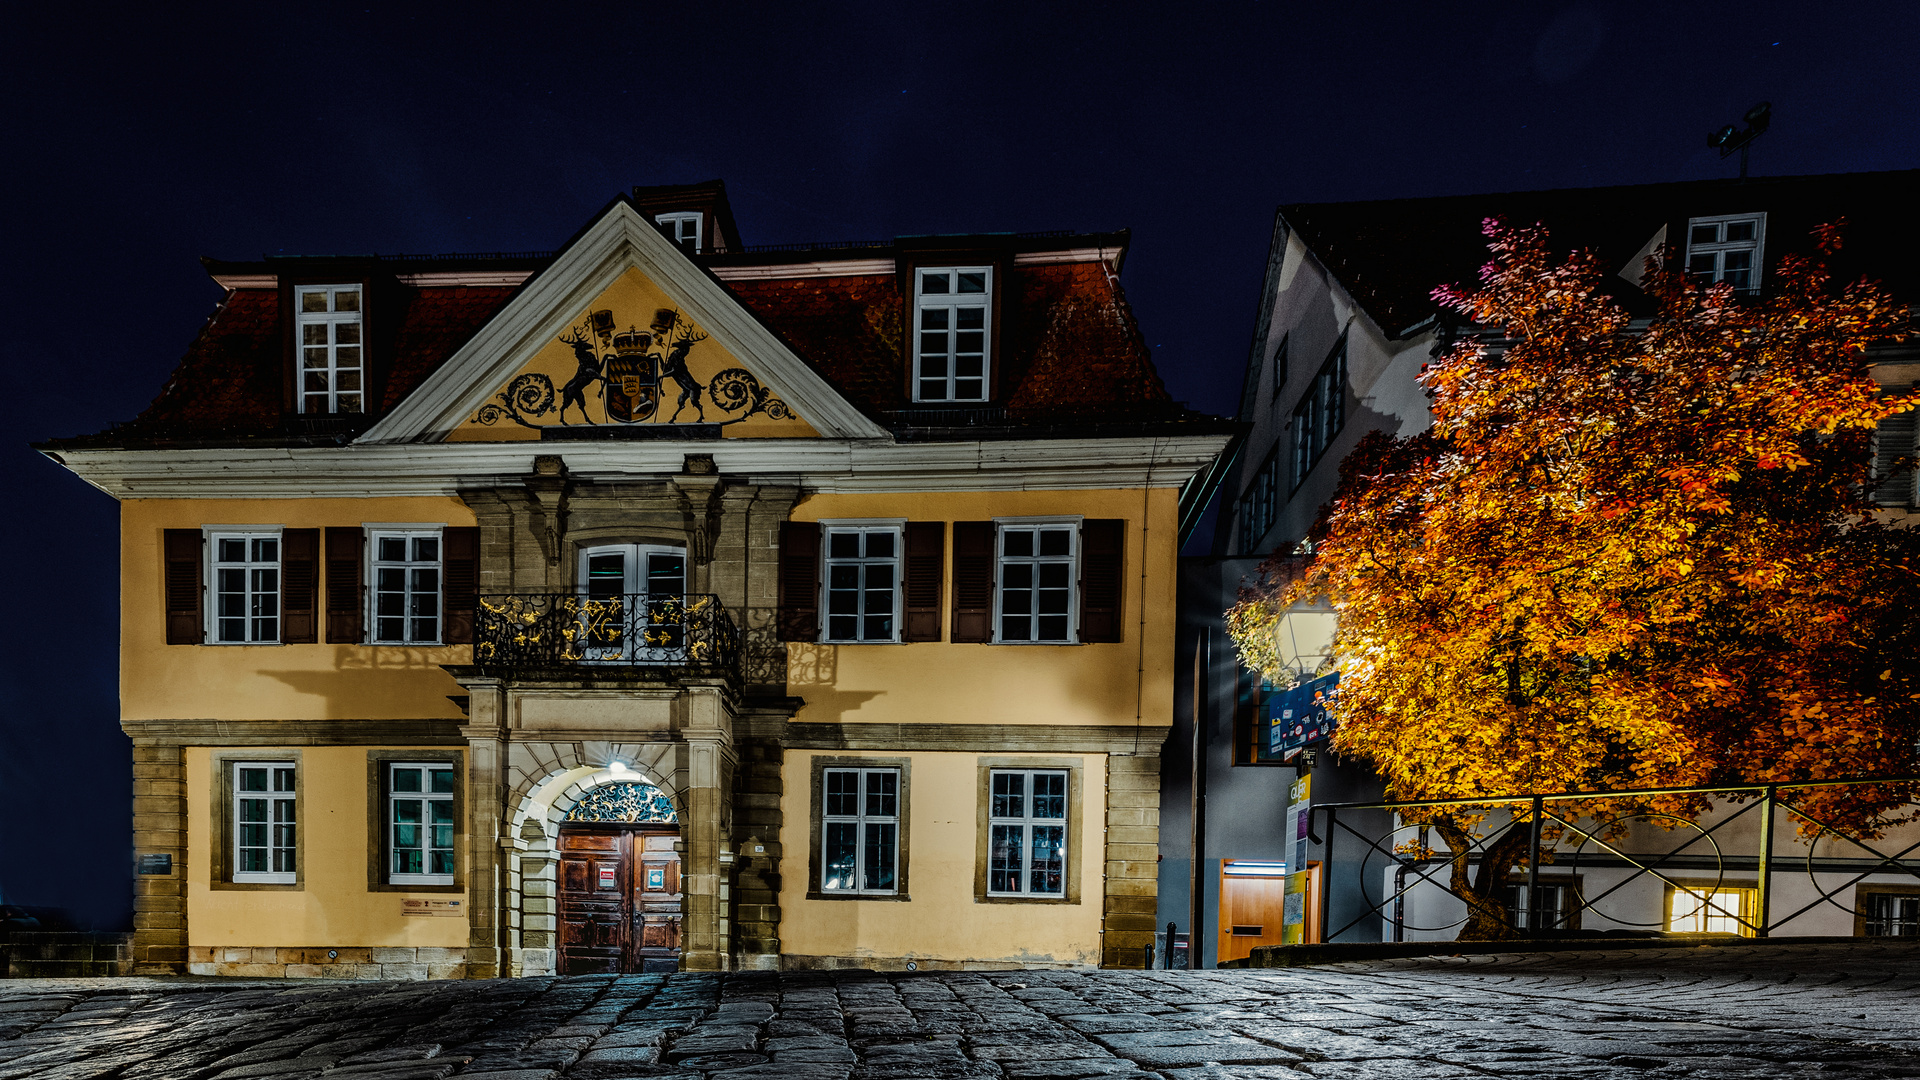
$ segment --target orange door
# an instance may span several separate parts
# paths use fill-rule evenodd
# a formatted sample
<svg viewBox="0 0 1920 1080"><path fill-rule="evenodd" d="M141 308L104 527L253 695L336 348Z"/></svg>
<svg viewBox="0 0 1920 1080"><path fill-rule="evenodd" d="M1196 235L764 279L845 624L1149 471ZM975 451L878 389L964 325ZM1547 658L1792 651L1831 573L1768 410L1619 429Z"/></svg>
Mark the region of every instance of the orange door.
<svg viewBox="0 0 1920 1080"><path fill-rule="evenodd" d="M1234 861L1228 861L1222 866L1218 958L1222 962L1248 956L1255 946L1282 944L1282 920L1285 878L1277 874L1249 873L1243 868L1237 871Z"/></svg>

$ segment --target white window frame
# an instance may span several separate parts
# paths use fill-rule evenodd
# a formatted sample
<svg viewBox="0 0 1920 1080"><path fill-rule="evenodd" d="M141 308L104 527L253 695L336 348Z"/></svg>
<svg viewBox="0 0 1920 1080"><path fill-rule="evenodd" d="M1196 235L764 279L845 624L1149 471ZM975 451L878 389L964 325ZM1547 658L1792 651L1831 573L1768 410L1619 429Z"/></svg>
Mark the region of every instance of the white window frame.
<svg viewBox="0 0 1920 1080"><path fill-rule="evenodd" d="M821 774L821 828L816 841L819 846L821 875L818 887L821 894L835 896L849 895L892 896L900 892L901 802L905 795L902 769L896 766L873 767L836 765L823 768ZM855 826L854 888L829 887L831 865L828 844L829 831L835 824ZM868 878L867 835L869 826L890 826L892 830L890 873L891 887L869 888L859 885ZM836 774L857 774L854 814L832 814L832 777ZM890 775L893 781L894 814L869 813L869 776Z"/></svg>
<svg viewBox="0 0 1920 1080"><path fill-rule="evenodd" d="M284 639L285 613L282 609L284 562L284 541L282 526L239 525L235 526L205 526L203 530L207 574L203 641L208 644L230 646L259 645L280 645ZM245 638L237 640L223 639L220 632L222 587L220 570L237 568L245 574L246 586L241 595L246 599ZM253 541L269 538L275 542L275 557L272 562L274 584L271 589L255 589L254 573L267 564L253 562ZM272 598L274 631L271 637L256 637L256 620L266 617L254 614L256 597ZM247 543L247 560L241 563L221 559L220 543L224 540L238 540Z"/></svg>
<svg viewBox="0 0 1920 1080"><path fill-rule="evenodd" d="M444 526L437 523L363 523L366 536L366 642L377 645L438 645L445 641L445 547ZM411 580L411 572L428 564L411 562L413 539L431 538L436 541L437 556L432 565L436 577L435 598L434 635L430 638L417 638L414 634L414 615L401 615L403 632L400 638L385 638L380 635L379 601L384 590L380 589L379 575L380 569L400 569L409 576L402 596L410 600L415 594ZM409 560L404 563L380 559L379 542L383 538L402 539L408 544Z"/></svg>
<svg viewBox="0 0 1920 1080"><path fill-rule="evenodd" d="M299 840L298 803L298 763L289 760L229 761L232 798L228 809L232 830L232 881L236 883L295 884L298 879ZM260 871L242 870L245 863L242 851L257 846L244 844L247 825L257 825L266 829L266 850L269 868L275 865L277 855L285 854L285 868ZM267 773L267 789L263 791L243 791L241 777L243 769L264 769ZM264 802L267 811L264 822L248 822L243 819L243 803L251 801ZM278 787L284 775L289 786L284 789Z"/></svg>
<svg viewBox="0 0 1920 1080"><path fill-rule="evenodd" d="M1691 277L1713 283L1726 280L1725 255L1731 252L1750 252L1752 256L1747 284L1735 290L1744 294L1758 293L1762 279L1766 218L1764 211L1689 218L1687 229L1686 273ZM1716 236L1724 238L1728 224L1749 223L1754 224L1754 236L1749 240L1729 241L1722 239L1710 242L1694 242L1694 232L1697 227L1716 226ZM1713 255L1715 268L1710 275L1693 271L1695 255Z"/></svg>
<svg viewBox="0 0 1920 1080"><path fill-rule="evenodd" d="M366 289L362 283L304 284L292 286L294 315L295 387L297 411L304 415L358 414L367 412L367 336L365 329ZM304 311L305 295L322 292L327 295L327 310L323 312ZM325 371L325 391L309 391L306 385L309 371ZM357 293L353 311L336 311L340 292ZM354 372L358 385L357 389L343 391L340 386L342 373ZM308 328L327 327L325 342L308 343ZM344 347L357 350L356 362L347 366L340 363L340 350ZM311 349L323 350L324 366L308 367ZM342 343L339 327L352 325L354 341ZM340 398L350 395L356 399L351 408L342 409Z"/></svg>
<svg viewBox="0 0 1920 1080"><path fill-rule="evenodd" d="M821 564L819 605L821 641L842 644L889 644L901 642L904 613L904 519L826 519L821 521ZM877 638L832 636L832 567L851 565L862 567L860 596L866 595L864 567L890 563L893 575L892 596L891 637ZM893 535L893 555L889 558L875 557L837 558L832 555L832 535L836 532L889 533Z"/></svg>
<svg viewBox="0 0 1920 1080"><path fill-rule="evenodd" d="M1755 929L1748 924L1756 905L1757 887L1745 884L1722 884L1717 887L1709 885L1671 885L1667 891L1666 929L1670 932L1697 933L1725 932L1745 937L1755 936Z"/></svg>
<svg viewBox="0 0 1920 1080"><path fill-rule="evenodd" d="M692 250L695 255L704 251L704 214L697 211L673 211L655 215L654 220L656 225L670 231L669 239L680 247L688 238L693 241ZM684 227L689 224L692 226L690 232Z"/></svg>
<svg viewBox="0 0 1920 1080"><path fill-rule="evenodd" d="M1082 518L1077 516L1051 516L995 519L993 613L993 644L1054 646L1078 644L1078 616ZM1068 584L1067 631L1064 639L1008 639L1003 636L1003 603L1007 590L1006 568L1010 561L1037 566L1042 564L1063 562L1069 566ZM1004 554L1006 533L1011 529L1033 529L1066 526L1070 540L1070 553L1066 556L1008 556ZM1030 612L1028 619L1037 619L1039 614Z"/></svg>
<svg viewBox="0 0 1920 1080"><path fill-rule="evenodd" d="M1011 897L1066 900L1069 881L1069 855L1072 842L1072 775L1070 770L1050 768L991 768L989 772L987 895L991 897ZM1058 827L1061 831L1059 862L1059 891L1035 891L1030 888L1032 871L1032 830L1037 827ZM1019 887L1013 890L993 888L993 838L996 828L1020 828L1021 837L1019 845L1020 865L1016 880ZM1039 817L1034 814L1034 778L1041 775L1058 779L1062 813L1057 817ZM1022 814L1016 816L996 814L994 804L1001 777L1022 776Z"/></svg>
<svg viewBox="0 0 1920 1080"><path fill-rule="evenodd" d="M913 318L910 378L913 402L935 404L947 403L962 404L984 403L990 399L993 368L992 335L994 280L991 266L914 266L913 271L914 314ZM978 396L958 397L957 383L964 377L957 374L958 353L959 311L981 311L979 331L982 335L980 385ZM923 393L922 358L923 334L942 333L946 335L946 375L940 380L945 388L945 397L928 397ZM985 274L984 291L977 293L958 293L959 274ZM950 292L942 293L925 293L925 276L946 273ZM927 313L936 310L946 312L947 327L929 330L924 325Z"/></svg>
<svg viewBox="0 0 1920 1080"><path fill-rule="evenodd" d="M401 849L397 845L397 804L402 800L422 803L422 843L416 847L421 852L424 866L430 867L433 853L437 850L448 851L450 862L457 859L459 823L455 818L454 788L459 784L459 765L450 761L399 761L385 763L383 781L385 786L383 835L385 882L391 885L452 885L455 875L451 869L444 873L405 873L395 870L394 858ZM432 843L432 806L445 804L452 841L444 848ZM422 769L422 792L396 791L395 772L404 769ZM447 792L431 791L431 771L446 771L452 773L452 783Z"/></svg>

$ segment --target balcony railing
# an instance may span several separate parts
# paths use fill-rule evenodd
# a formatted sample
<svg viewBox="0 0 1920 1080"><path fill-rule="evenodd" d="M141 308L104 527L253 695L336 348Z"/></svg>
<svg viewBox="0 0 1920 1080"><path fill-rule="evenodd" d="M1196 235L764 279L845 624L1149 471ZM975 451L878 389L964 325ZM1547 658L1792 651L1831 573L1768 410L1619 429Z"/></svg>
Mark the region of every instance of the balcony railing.
<svg viewBox="0 0 1920 1080"><path fill-rule="evenodd" d="M705 594L631 594L591 597L583 592L485 594L479 598L473 662L483 670L533 669L584 666L620 666L709 672L737 677L740 672L740 632L717 596Z"/></svg>

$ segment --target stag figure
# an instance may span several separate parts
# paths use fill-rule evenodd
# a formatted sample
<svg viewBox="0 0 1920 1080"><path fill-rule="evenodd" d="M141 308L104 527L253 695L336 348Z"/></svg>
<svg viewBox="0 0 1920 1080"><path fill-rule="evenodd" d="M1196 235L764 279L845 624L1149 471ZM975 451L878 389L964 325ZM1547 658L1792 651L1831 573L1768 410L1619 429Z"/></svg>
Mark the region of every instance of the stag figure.
<svg viewBox="0 0 1920 1080"><path fill-rule="evenodd" d="M704 411L700 401L701 386L687 368L686 359L692 346L709 336L681 323L678 312L671 309L659 309L651 326L657 341L671 341L662 363L662 375L672 380L680 389L675 411L667 422L674 423L689 401L696 410L696 422L704 422Z"/></svg>
<svg viewBox="0 0 1920 1080"><path fill-rule="evenodd" d="M559 340L572 348L578 365L576 373L563 387L559 415L561 422L566 424L565 411L569 404L578 405L584 423L592 423L585 404L585 393L594 382L603 379L601 358L595 353L593 340L584 333L577 330Z"/></svg>

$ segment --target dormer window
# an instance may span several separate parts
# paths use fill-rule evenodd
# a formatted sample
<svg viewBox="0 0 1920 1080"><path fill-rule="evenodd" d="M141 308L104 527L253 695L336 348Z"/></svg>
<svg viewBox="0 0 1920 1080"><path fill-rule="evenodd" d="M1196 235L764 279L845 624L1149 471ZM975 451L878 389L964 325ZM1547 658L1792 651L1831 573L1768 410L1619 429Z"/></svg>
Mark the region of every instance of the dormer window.
<svg viewBox="0 0 1920 1080"><path fill-rule="evenodd" d="M923 403L946 402L984 402L987 398L989 308L991 301L991 268L985 267L920 268L915 272L914 401Z"/></svg>
<svg viewBox="0 0 1920 1080"><path fill-rule="evenodd" d="M365 363L363 345L362 286L354 285L296 286L296 333L299 344L299 378L298 411L309 416L363 412Z"/></svg>
<svg viewBox="0 0 1920 1080"><path fill-rule="evenodd" d="M654 219L657 226L666 237L689 254L699 254L702 250L703 215L697 211L680 211L658 214Z"/></svg>
<svg viewBox="0 0 1920 1080"><path fill-rule="evenodd" d="M1758 291L1764 238L1765 213L1694 218L1689 221L1687 261L1687 272L1703 283L1725 282L1737 291L1750 293Z"/></svg>

